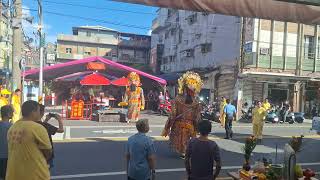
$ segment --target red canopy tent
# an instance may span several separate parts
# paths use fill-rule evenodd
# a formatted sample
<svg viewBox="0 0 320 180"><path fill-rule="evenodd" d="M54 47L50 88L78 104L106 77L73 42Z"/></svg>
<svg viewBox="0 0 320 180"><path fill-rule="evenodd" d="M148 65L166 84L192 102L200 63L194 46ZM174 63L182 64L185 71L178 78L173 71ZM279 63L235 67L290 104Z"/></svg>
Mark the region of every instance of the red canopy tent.
<svg viewBox="0 0 320 180"><path fill-rule="evenodd" d="M129 85L129 81L126 77L122 77L122 78L117 79L111 82L112 85L119 86L128 86Z"/></svg>
<svg viewBox="0 0 320 180"><path fill-rule="evenodd" d="M110 85L110 80L109 80L103 76L95 73L88 75L83 78L80 82L81 85L93 86L106 85Z"/></svg>
<svg viewBox="0 0 320 180"><path fill-rule="evenodd" d="M77 73L89 71L87 67L88 63L97 62L104 63L106 66L106 70L103 72L114 77L121 77L125 76L130 72L135 72L141 76L142 80L142 84L149 84L149 82L143 83L143 81L152 81L157 83L161 85L166 85L166 81L163 79L130 67L121 64L101 57L91 57L83 59L76 60L65 63L57 64L52 66L48 66L43 68L43 76L44 80L54 80L58 78ZM32 69L22 73L26 80L38 80L39 74L39 69Z"/></svg>

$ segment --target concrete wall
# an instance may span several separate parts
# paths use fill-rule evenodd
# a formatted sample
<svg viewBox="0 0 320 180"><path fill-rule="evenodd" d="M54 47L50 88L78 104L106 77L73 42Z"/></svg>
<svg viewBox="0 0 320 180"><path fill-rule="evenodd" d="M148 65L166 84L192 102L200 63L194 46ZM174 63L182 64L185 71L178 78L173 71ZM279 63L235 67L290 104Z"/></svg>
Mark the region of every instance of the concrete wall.
<svg viewBox="0 0 320 180"><path fill-rule="evenodd" d="M164 44L164 50L161 68L163 72L170 72L183 71L195 68L215 67L219 65L230 64L234 64L238 56L239 58L240 40L240 21L238 17L210 14L180 10L171 10L170 16L168 18L168 9L161 8L158 13L159 14L157 18L159 26L162 26L161 30L157 29L152 35L152 47L154 47L158 44ZM202 44L207 44L212 47L206 52L202 52L201 49ZM189 57L186 56L186 50L190 50L194 53Z"/></svg>
<svg viewBox="0 0 320 180"><path fill-rule="evenodd" d="M0 69L6 68L5 65L6 65L5 63L8 55L10 59L11 57L12 59L12 46L11 42L6 43L4 40L6 40L5 39L10 41L10 40L12 36L12 29L8 29L7 26L7 18L3 16L2 17L0 23L0 35L2 38L2 40L0 42ZM7 39L7 35L9 32L9 39Z"/></svg>

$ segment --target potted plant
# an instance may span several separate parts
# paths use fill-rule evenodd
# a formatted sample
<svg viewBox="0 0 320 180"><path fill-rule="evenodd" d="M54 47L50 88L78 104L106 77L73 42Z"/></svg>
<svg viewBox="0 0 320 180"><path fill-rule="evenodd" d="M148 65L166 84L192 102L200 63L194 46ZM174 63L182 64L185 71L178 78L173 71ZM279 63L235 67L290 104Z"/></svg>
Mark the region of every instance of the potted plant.
<svg viewBox="0 0 320 180"><path fill-rule="evenodd" d="M244 155L245 161L243 165L243 169L246 171L249 171L251 169L250 164L250 159L251 155L257 144L257 139L253 136L251 136L247 138L246 137L245 144L242 148L242 149L244 153Z"/></svg>

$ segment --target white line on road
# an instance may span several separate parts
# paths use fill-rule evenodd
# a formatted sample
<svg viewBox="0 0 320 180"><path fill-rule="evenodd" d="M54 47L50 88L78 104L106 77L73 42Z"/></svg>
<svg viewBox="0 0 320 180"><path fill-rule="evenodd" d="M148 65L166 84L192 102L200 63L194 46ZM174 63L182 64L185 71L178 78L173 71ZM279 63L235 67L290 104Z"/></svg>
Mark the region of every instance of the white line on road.
<svg viewBox="0 0 320 180"><path fill-rule="evenodd" d="M136 126L134 125L120 125L116 126L67 126L73 129L79 129L94 128L136 128ZM150 127L159 127L163 128L165 126L163 125L150 125Z"/></svg>
<svg viewBox="0 0 320 180"><path fill-rule="evenodd" d="M106 126L102 126L96 125L98 126L66 126L74 129L79 129L96 128L136 128L136 126L134 125L120 125ZM291 125L293 126L288 125L282 126L271 126L265 125L264 128L311 128L311 124L310 126L304 125L306 126L299 126ZM232 127L237 128L252 128L252 125L235 125ZM162 128L165 126L163 125L150 125L150 128ZM217 125L216 127L218 127Z"/></svg>
<svg viewBox="0 0 320 180"><path fill-rule="evenodd" d="M100 173L96 173L80 174L68 175L52 176L51 179L64 179L81 178L92 177L111 176L120 175L124 175L127 173L124 171L121 171L117 172L110 172ZM158 173L177 172L184 172L185 170L185 168L176 168L172 169L157 169L156 172ZM316 162L312 163L299 163L300 165L305 166L320 166L320 162ZM242 167L243 166L226 166L221 168L224 170L227 170L238 169Z"/></svg>
<svg viewBox="0 0 320 180"><path fill-rule="evenodd" d="M70 126L66 126L65 137L65 139L71 139L70 128L71 130Z"/></svg>
<svg viewBox="0 0 320 180"><path fill-rule="evenodd" d="M134 133L135 133L139 132L135 129L117 129L119 130L115 129L111 129L109 130L103 130L91 131L94 133L110 134L123 134ZM149 134L150 133L153 131L149 130Z"/></svg>

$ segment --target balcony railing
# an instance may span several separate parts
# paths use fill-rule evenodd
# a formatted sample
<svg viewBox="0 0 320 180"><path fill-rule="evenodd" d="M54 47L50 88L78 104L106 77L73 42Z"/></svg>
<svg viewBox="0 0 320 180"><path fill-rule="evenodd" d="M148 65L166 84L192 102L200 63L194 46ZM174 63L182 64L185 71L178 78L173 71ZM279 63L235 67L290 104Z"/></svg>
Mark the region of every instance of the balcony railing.
<svg viewBox="0 0 320 180"><path fill-rule="evenodd" d="M57 59L68 59L72 60L76 59L80 59L84 58L84 55L78 54L73 54L61 53L57 53Z"/></svg>
<svg viewBox="0 0 320 180"><path fill-rule="evenodd" d="M119 42L117 38L113 38L93 37L79 36L69 35L65 35L60 34L57 38L59 44L59 41L67 41L78 42L87 43L100 44L113 45L117 45Z"/></svg>
<svg viewBox="0 0 320 180"><path fill-rule="evenodd" d="M120 40L119 45L120 46L130 47L137 48L147 48L147 49L151 47L151 42L147 40Z"/></svg>
<svg viewBox="0 0 320 180"><path fill-rule="evenodd" d="M147 62L147 58L140 58L130 57L124 56L120 56L118 60L120 62L135 63L139 63L143 64Z"/></svg>

